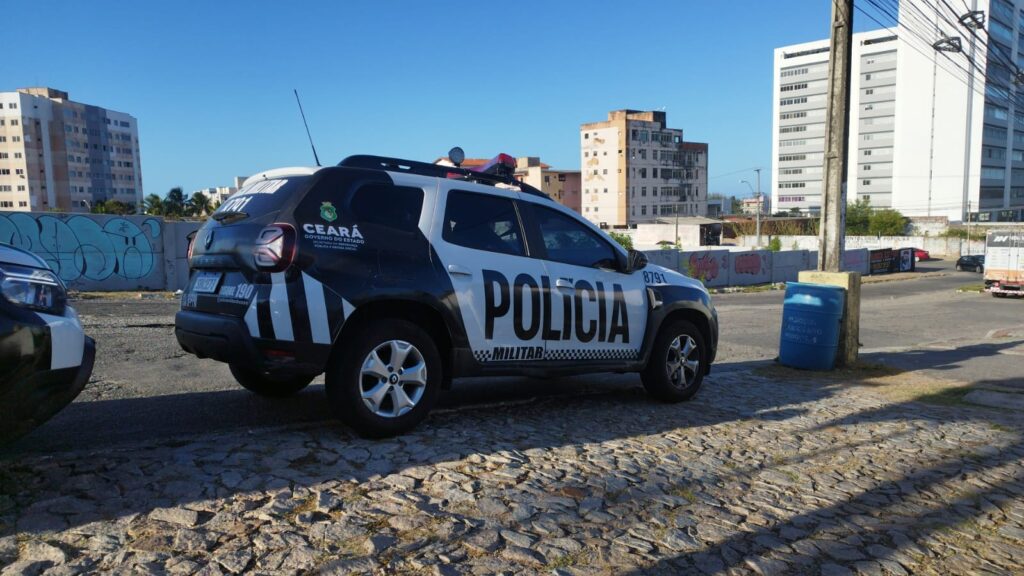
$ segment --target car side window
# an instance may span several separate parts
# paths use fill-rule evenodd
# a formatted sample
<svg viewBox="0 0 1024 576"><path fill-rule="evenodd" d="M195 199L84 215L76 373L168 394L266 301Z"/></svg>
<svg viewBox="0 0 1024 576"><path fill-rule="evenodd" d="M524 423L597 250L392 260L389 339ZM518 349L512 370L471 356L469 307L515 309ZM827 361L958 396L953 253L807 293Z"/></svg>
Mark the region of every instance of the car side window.
<svg viewBox="0 0 1024 576"><path fill-rule="evenodd" d="M409 232L417 230L425 192L420 188L373 183L361 186L353 193L350 203L350 210L359 223L368 223Z"/></svg>
<svg viewBox="0 0 1024 576"><path fill-rule="evenodd" d="M547 253L548 259L557 262L587 267L611 269L617 269L618 263L615 251L604 239L583 224L566 215L554 210L534 205L534 212Z"/></svg>
<svg viewBox="0 0 1024 576"><path fill-rule="evenodd" d="M512 200L496 196L452 190L448 195L442 238L450 243L474 249L520 256L525 255L525 248L519 220Z"/></svg>

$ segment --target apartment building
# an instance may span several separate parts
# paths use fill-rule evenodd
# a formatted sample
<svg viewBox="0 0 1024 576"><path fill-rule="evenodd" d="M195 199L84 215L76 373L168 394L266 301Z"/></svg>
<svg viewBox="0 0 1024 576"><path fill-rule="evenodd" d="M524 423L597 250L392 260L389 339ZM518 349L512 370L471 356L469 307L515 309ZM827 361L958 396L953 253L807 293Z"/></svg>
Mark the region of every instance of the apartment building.
<svg viewBox="0 0 1024 576"><path fill-rule="evenodd" d="M0 92L0 210L35 211L55 210L88 212L96 202L111 200L137 205L142 201L143 193L137 120L128 114L70 100L67 92L43 87Z"/></svg>
<svg viewBox="0 0 1024 576"><path fill-rule="evenodd" d="M682 215L697 216L706 213L707 193L707 145L695 143L689 148L684 147L683 130L670 128L666 125L666 113L662 111L623 110L609 111L607 121L582 124L580 131L582 184L581 215L603 227L627 227L637 223L655 221L664 216ZM690 185L684 191L684 183Z"/></svg>
<svg viewBox="0 0 1024 576"><path fill-rule="evenodd" d="M211 187L201 189L193 191L193 193L200 192L207 196L213 205L217 206L225 201L242 187L247 177L243 176L234 178L233 185L229 186Z"/></svg>
<svg viewBox="0 0 1024 576"><path fill-rule="evenodd" d="M581 171L565 170L556 170L544 163L537 157L521 157L516 159L515 177L524 182L542 191L555 201L577 212L581 212Z"/></svg>
<svg viewBox="0 0 1024 576"><path fill-rule="evenodd" d="M965 6L955 19L949 14L950 6L937 0L915 0L912 7L902 2L898 27L854 34L847 189L849 203L864 197L876 208L891 207L909 216L944 216L953 221L1024 221L1024 86L1015 81L1024 67L1024 1L977 0L975 8L981 29L971 30L959 23L959 17L972 18ZM828 40L776 48L773 99L773 157L772 200L776 210L796 209L814 214L820 210L824 143L826 77L829 58ZM936 41L948 50L938 51L932 46Z"/></svg>
<svg viewBox="0 0 1024 576"><path fill-rule="evenodd" d="M819 213L822 205L822 193L827 97L827 81L829 58L829 41L825 40L775 49L775 74L773 110L772 204L777 211L799 210L806 213ZM851 202L859 195L866 195L876 207L890 207L892 202L892 170L896 92L897 36L885 30L855 34L853 43L849 163L847 194Z"/></svg>

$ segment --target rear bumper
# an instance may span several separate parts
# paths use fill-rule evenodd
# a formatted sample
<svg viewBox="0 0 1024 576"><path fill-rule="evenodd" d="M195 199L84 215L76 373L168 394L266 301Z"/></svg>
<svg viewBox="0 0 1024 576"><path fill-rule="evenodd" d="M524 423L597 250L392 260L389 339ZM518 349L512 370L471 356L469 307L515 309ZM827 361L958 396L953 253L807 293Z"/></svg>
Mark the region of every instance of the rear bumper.
<svg viewBox="0 0 1024 576"><path fill-rule="evenodd" d="M95 359L95 341L91 338L85 336L81 364L76 367L37 371L17 381L6 385L0 398L0 444L16 439L41 425L70 403L82 392L92 373Z"/></svg>
<svg viewBox="0 0 1024 576"><path fill-rule="evenodd" d="M200 358L209 358L226 363L262 366L262 358L242 319L191 311L179 311L175 318L175 335L182 349Z"/></svg>
<svg viewBox="0 0 1024 576"><path fill-rule="evenodd" d="M323 372L330 354L331 346L262 339L252 337L244 320L240 318L187 310L177 312L175 319L175 335L182 349L200 358L207 358L230 364L236 364L254 368L260 371L318 374Z"/></svg>

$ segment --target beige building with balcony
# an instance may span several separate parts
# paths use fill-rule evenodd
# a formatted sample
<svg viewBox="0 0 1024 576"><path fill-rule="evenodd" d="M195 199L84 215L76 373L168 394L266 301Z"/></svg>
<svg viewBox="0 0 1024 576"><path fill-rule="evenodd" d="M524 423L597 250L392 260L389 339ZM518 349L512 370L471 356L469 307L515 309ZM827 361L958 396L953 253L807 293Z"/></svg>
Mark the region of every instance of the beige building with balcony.
<svg viewBox="0 0 1024 576"><path fill-rule="evenodd" d="M516 166L515 177L527 184L542 191L555 201L579 213L581 212L581 171L563 170L556 170L541 162L538 157L521 157L516 159Z"/></svg>
<svg viewBox="0 0 1024 576"><path fill-rule="evenodd" d="M59 210L88 212L96 202L115 200L138 206L143 196L137 121L131 115L69 100L68 92L47 88L24 88L11 92L0 92L0 210L29 211Z"/></svg>
<svg viewBox="0 0 1024 576"><path fill-rule="evenodd" d="M609 113L607 121L583 124L580 130L582 186L581 215L601 227L627 227L642 222L653 222L664 216L697 216L705 214L707 197L707 144L684 143L682 129L667 128L665 111L616 110ZM687 158L691 159L687 176Z"/></svg>

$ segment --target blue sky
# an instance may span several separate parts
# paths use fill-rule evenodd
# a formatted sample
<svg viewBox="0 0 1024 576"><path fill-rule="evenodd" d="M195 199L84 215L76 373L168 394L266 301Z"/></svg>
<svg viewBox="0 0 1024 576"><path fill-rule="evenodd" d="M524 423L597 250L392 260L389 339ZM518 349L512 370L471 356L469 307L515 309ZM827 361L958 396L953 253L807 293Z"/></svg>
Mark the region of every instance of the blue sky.
<svg viewBox="0 0 1024 576"><path fill-rule="evenodd" d="M144 2L21 0L5 4L5 19L36 24L7 27L0 90L42 84L70 92L71 99L130 113L139 120L145 193L164 193L174 185L190 190L229 184L232 177L274 167L313 164L291 89L298 88L322 162L328 165L354 153L382 154L430 161L458 144L472 157L490 157L500 152L538 156L557 168L579 168L578 125L605 119L607 111L621 108L666 109L670 126L684 129L685 139L710 142L710 191L749 196L741 178L753 178L752 167L762 167L762 190L770 185L772 50L778 46L824 38L828 33L830 1L818 0L705 2L685 1L475 2L237 1Z"/></svg>

